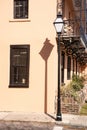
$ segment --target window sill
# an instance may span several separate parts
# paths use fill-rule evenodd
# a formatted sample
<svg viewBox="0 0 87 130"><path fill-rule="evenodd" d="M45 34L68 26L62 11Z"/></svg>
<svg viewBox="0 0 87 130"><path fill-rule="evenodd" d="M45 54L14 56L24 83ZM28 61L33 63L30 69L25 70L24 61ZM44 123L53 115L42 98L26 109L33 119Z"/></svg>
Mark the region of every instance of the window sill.
<svg viewBox="0 0 87 130"><path fill-rule="evenodd" d="M9 20L9 22L31 22L31 20L27 19L13 19Z"/></svg>
<svg viewBox="0 0 87 130"><path fill-rule="evenodd" d="M19 85L15 84L11 84L10 83L9 88L29 88L29 86L27 85L21 85L17 84Z"/></svg>

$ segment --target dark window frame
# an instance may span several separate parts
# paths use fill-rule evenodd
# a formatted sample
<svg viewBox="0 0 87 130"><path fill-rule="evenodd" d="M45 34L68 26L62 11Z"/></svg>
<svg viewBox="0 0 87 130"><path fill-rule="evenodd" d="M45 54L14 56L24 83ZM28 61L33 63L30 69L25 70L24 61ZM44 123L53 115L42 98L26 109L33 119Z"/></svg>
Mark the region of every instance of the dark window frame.
<svg viewBox="0 0 87 130"><path fill-rule="evenodd" d="M62 8L62 14L64 18L65 16L65 0L62 0L62 5L63 3Z"/></svg>
<svg viewBox="0 0 87 130"><path fill-rule="evenodd" d="M28 12L29 8L28 3L29 0L14 0L14 19L28 19L29 15L28 17Z"/></svg>
<svg viewBox="0 0 87 130"><path fill-rule="evenodd" d="M70 80L71 78L71 57L69 55L67 58L67 80Z"/></svg>
<svg viewBox="0 0 87 130"><path fill-rule="evenodd" d="M30 45L10 45L10 78L9 87L12 88L28 88L29 86L29 69L30 55ZM15 81L15 76L14 72L15 74L14 69L16 67L18 67L17 65L13 65L13 62L17 62L13 59L14 54L14 50L17 49L21 50L20 49L22 50L26 50L27 54L26 55L26 60L25 58L26 62L25 60L26 64L26 65L22 67L26 67L22 69L26 70L24 71L26 75L25 78L25 83L19 83L21 82L15 83L14 79ZM19 65L20 68L19 69L23 66L20 66L21 60L19 58ZM21 78L22 78L22 76L18 77Z"/></svg>
<svg viewBox="0 0 87 130"><path fill-rule="evenodd" d="M65 63L65 52L62 51L61 58L61 83L64 83L64 75Z"/></svg>

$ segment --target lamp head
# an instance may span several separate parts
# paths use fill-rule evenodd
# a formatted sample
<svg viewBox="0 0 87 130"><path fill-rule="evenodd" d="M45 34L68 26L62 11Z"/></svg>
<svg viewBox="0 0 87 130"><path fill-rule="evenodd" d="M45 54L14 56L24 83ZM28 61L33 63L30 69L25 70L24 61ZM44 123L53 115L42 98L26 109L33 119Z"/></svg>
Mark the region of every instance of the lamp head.
<svg viewBox="0 0 87 130"><path fill-rule="evenodd" d="M53 24L54 24L57 34L61 34L63 26L63 22L62 15L57 15L57 17Z"/></svg>

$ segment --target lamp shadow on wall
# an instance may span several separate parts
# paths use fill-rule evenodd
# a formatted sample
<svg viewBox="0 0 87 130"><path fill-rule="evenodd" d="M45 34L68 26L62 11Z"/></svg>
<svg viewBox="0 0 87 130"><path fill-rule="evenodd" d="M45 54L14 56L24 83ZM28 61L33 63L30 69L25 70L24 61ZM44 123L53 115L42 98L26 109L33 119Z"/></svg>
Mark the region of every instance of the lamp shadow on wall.
<svg viewBox="0 0 87 130"><path fill-rule="evenodd" d="M54 46L54 44L53 46L50 42L50 39L49 41L47 37L45 41L43 44L44 44L40 52L39 53L44 61L45 61L45 85L44 98L44 113L48 114L47 113L47 106L48 108L47 104L48 105L47 101L48 99L47 100L48 96L47 94L48 94L47 80L48 74L48 69L47 62L48 64L48 59L51 53Z"/></svg>

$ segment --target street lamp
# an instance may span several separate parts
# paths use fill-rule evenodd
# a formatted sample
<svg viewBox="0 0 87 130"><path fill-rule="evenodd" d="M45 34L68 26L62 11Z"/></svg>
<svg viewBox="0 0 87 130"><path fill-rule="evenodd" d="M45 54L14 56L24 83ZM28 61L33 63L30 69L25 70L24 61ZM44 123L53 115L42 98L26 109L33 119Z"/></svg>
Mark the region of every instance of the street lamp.
<svg viewBox="0 0 87 130"><path fill-rule="evenodd" d="M63 26L63 22L62 15L57 15L57 17L54 23L53 23L55 27L58 37L57 46L58 60L58 91L57 104L57 111L56 120L58 121L62 121L61 108L60 94L60 37L62 30Z"/></svg>

